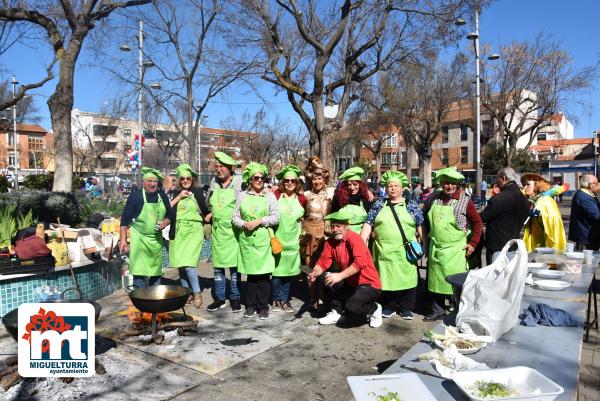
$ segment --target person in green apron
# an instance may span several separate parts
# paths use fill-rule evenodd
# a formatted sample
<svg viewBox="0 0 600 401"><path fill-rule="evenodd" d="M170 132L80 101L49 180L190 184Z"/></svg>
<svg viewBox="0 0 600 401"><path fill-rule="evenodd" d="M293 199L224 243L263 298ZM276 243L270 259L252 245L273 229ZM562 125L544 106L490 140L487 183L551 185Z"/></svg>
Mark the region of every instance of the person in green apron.
<svg viewBox="0 0 600 401"><path fill-rule="evenodd" d="M248 190L241 192L238 196L232 218L233 225L240 230L237 257L237 264L239 272L247 275L246 308L244 317L251 318L257 311L261 320L269 318L268 307L270 296L270 276L275 268L275 259L271 248L270 239L272 235L272 228L279 223L279 213L276 196L265 188L265 182L268 172L267 166L254 162L247 165L243 172L243 180L249 185Z"/></svg>
<svg viewBox="0 0 600 401"><path fill-rule="evenodd" d="M299 176L301 171L297 166L287 165L280 170L276 176L280 181L278 190L274 191L278 203L280 218L275 234L282 244L283 252L275 257L275 268L271 282L272 288L273 312L282 311L291 313L295 311L290 302L290 289L292 278L300 274L300 248L301 220L304 215L306 200L303 195L299 193L300 189Z"/></svg>
<svg viewBox="0 0 600 401"><path fill-rule="evenodd" d="M139 288L149 285L159 285L162 272L162 255L163 239L161 230L173 221L173 213L168 198L164 192L159 190L159 181L164 178L159 171L151 168L142 167L143 188L130 194L128 198L122 215L120 231L120 243L119 248L121 253L130 252L130 260L129 271L134 277L133 286ZM127 243L127 232L130 228L130 244Z"/></svg>
<svg viewBox="0 0 600 401"><path fill-rule="evenodd" d="M229 267L230 273L230 306L233 313L241 312L240 294L239 287L240 275L237 270L238 234L237 229L232 226L232 216L235 205L236 199L241 190L241 180L239 176L233 176L233 170L237 163L233 158L222 152L215 152L215 164L217 176L209 188L208 201L211 213L205 219L212 222L211 235L211 250L212 264L214 271L214 301L207 307L207 311L212 312L225 307L226 291L226 284L225 269Z"/></svg>
<svg viewBox="0 0 600 401"><path fill-rule="evenodd" d="M409 262L406 257L406 250L402 245L404 241L393 212L394 211L401 225L407 240L411 241L418 237L422 238L421 226L423 222L423 215L417 203L411 198L407 201L403 196L403 189L408 183L408 178L404 173L390 170L383 174L381 183L386 189L388 198L376 201L369 213L361 231L361 236L367 245L370 235L374 233L372 255L380 277L382 286L381 301L383 308L382 316L387 319L397 313L405 320L413 320L412 310L415 306L418 277L418 271L416 262Z"/></svg>
<svg viewBox="0 0 600 401"><path fill-rule="evenodd" d="M335 191L332 203L332 212L336 212L341 210L351 216L350 225L351 230L359 234L363 224L366 219L368 210L370 209L374 196L369 190L366 184L362 179L365 171L360 167L356 166L348 169L339 177L340 181Z"/></svg>
<svg viewBox="0 0 600 401"><path fill-rule="evenodd" d="M446 314L446 302L453 293L452 287L446 280L447 276L468 271L467 257L474 252L480 240L482 231L482 222L473 202L468 196L459 191L459 184L465 178L454 167L450 167L436 172L436 177L440 182L442 191L438 193L431 203L429 208L424 208L423 212L427 217L425 224L426 231L425 239L428 251L428 268L427 273L428 289L432 297L432 313L424 318L425 321L432 321L442 319Z"/></svg>
<svg viewBox="0 0 600 401"><path fill-rule="evenodd" d="M175 196L171 201L171 205L174 209L174 220L170 227L169 236L169 267L178 268L181 283L184 287L193 289L193 303L196 308L200 308L203 303L197 269L204 240L204 233L203 226L204 216L208 213L202 189L193 186L198 175L189 164L183 164L177 167L176 172L178 179Z"/></svg>

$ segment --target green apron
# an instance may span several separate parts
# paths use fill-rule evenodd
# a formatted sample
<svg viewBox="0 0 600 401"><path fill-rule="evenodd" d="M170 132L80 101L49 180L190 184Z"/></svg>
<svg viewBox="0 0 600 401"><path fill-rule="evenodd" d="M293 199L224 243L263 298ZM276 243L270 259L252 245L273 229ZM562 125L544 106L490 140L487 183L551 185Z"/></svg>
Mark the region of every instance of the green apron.
<svg viewBox="0 0 600 401"><path fill-rule="evenodd" d="M212 229L211 242L212 262L213 268L225 268L237 266L237 254L238 250L237 231L232 224L232 216L236 201L235 196L234 181L237 177L233 177L228 188L215 188L210 198L210 203L212 214Z"/></svg>
<svg viewBox="0 0 600 401"><path fill-rule="evenodd" d="M132 275L145 276L162 276L162 250L163 242L162 231L155 231L155 225L164 219L166 214L166 208L160 195L157 203L148 203L146 200L146 192L142 189L144 204L140 215L136 217L130 228L130 261L129 270Z"/></svg>
<svg viewBox="0 0 600 401"><path fill-rule="evenodd" d="M278 276L285 277L298 275L300 272L300 249L299 240L301 232L301 225L300 221L304 214L304 210L296 195L292 198L281 196L278 201L280 216L279 224L275 234L281 242L283 246L283 251L276 259L276 266L272 276Z"/></svg>
<svg viewBox="0 0 600 401"><path fill-rule="evenodd" d="M373 248L373 258L381 279L382 286L382 290L389 291L395 291L415 288L417 285L417 269L416 265L407 261L402 236L392 213L390 206L386 205L378 214L374 222L374 228L375 238ZM395 204L394 207L404 230L406 236L409 241L416 239L416 225L414 220L408 212L403 204Z"/></svg>
<svg viewBox="0 0 600 401"><path fill-rule="evenodd" d="M275 267L275 263L270 244L270 236L266 227L260 226L252 231L242 230L239 235L239 248L237 254L237 262L238 272L253 275L273 273ZM242 219L246 222L254 220L268 215L268 201L266 196L247 195L242 202L240 206L240 214Z"/></svg>
<svg viewBox="0 0 600 401"><path fill-rule="evenodd" d="M430 226L429 260L428 263L428 288L430 292L449 295L453 293L451 285L444 279L449 275L466 272L468 271L468 265L464 247L467 243L467 233L457 226L453 212L454 204L457 202L453 198L447 206L435 203L431 208L428 214Z"/></svg>
<svg viewBox="0 0 600 401"><path fill-rule="evenodd" d="M361 205L357 205L347 204L339 210L350 214L352 216L349 221L350 229L355 232L360 234L362 227L363 223L365 222L367 217L367 213L362 205L362 200Z"/></svg>
<svg viewBox="0 0 600 401"><path fill-rule="evenodd" d="M204 238L203 221L198 204L193 195L182 199L177 203L176 230L174 239L169 242L169 266L178 268L183 267L197 267L199 262Z"/></svg>

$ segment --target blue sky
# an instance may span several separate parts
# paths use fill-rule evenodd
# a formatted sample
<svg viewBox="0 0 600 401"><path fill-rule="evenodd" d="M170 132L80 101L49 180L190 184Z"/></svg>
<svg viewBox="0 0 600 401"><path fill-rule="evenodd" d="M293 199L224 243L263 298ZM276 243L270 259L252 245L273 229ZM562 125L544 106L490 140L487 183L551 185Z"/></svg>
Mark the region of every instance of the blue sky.
<svg viewBox="0 0 600 401"><path fill-rule="evenodd" d="M498 49L500 44L516 40L532 39L540 31L551 34L554 40L559 41L564 49L568 49L578 67L595 64L600 56L600 42L596 18L600 15L600 2L596 0L499 0L483 12L480 18L480 36L482 43L489 43L493 49ZM105 101L123 89L111 79L105 71L86 66L86 59L91 56L89 51L83 50L76 73L75 92L75 108L87 111L99 111ZM1 79L10 79L10 74L15 74L21 83L30 82L42 76L44 64L48 56L48 52L38 49L15 47L2 57L0 63L6 68ZM231 90L210 104L205 113L208 117L206 126L219 127L222 120L231 115L240 117L245 109L252 113L264 106L256 95L243 95L237 90ZM570 109L577 121L574 121L576 137L588 137L593 130L600 130L600 94L596 87L578 99L585 104L584 108L574 105ZM276 96L272 86L262 82L260 91L270 103L267 107L273 118L276 114L291 121L295 124L301 124L282 93ZM46 103L48 96L53 92L55 85L54 80L34 92L34 97L41 111L41 125L48 129L52 128Z"/></svg>

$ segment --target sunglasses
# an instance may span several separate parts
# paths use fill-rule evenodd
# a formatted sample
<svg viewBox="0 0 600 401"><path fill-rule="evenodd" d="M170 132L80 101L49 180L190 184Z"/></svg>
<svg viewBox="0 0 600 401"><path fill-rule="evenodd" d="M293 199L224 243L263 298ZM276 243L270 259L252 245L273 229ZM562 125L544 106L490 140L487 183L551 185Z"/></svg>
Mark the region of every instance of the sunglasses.
<svg viewBox="0 0 600 401"><path fill-rule="evenodd" d="M254 181L264 181L264 177L262 176L253 176L251 179Z"/></svg>
<svg viewBox="0 0 600 401"><path fill-rule="evenodd" d="M192 177L182 177L181 176L180 181L192 181Z"/></svg>
<svg viewBox="0 0 600 401"><path fill-rule="evenodd" d="M298 181L295 179L283 179L283 181L282 179L283 183L295 183Z"/></svg>

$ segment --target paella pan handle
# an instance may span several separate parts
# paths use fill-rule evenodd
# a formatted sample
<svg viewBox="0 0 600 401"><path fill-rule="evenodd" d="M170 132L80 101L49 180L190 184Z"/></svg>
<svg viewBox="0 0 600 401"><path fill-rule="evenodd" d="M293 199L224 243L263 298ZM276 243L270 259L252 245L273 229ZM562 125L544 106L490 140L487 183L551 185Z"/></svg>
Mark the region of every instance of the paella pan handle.
<svg viewBox="0 0 600 401"><path fill-rule="evenodd" d="M80 289L75 287L74 287L64 290L61 294L61 299L65 299L64 296L64 294L70 291L76 291L78 295L78 300L82 300L82 294Z"/></svg>

